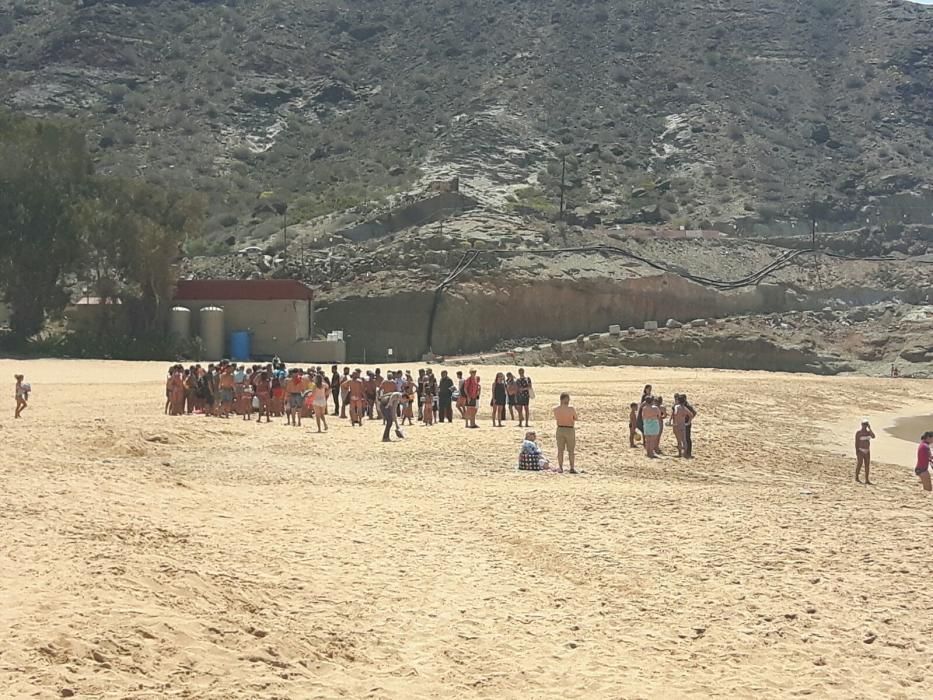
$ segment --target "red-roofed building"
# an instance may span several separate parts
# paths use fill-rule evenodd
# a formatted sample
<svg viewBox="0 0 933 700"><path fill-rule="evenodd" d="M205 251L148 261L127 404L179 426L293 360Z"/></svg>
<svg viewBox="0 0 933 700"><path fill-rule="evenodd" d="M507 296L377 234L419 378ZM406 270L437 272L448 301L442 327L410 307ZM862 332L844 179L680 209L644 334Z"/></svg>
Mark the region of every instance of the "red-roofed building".
<svg viewBox="0 0 933 700"><path fill-rule="evenodd" d="M254 357L279 356L286 360L302 362L344 362L346 345L341 341L313 341L313 290L303 283L295 280L182 280L177 283L174 304L191 310L192 334L200 335L200 309L207 307L223 308L223 326L226 340L235 331L248 331L252 339L252 353Z"/></svg>

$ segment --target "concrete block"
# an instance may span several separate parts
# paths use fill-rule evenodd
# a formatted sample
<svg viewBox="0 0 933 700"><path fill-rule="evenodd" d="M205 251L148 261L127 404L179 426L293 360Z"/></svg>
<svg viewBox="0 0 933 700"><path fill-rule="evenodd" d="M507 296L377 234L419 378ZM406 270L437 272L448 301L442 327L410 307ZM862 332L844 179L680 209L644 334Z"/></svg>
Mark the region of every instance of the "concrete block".
<svg viewBox="0 0 933 700"><path fill-rule="evenodd" d="M644 321L644 330L651 331L658 330L658 321Z"/></svg>
<svg viewBox="0 0 933 700"><path fill-rule="evenodd" d="M609 325L609 334L612 336L619 336L621 333L621 325Z"/></svg>

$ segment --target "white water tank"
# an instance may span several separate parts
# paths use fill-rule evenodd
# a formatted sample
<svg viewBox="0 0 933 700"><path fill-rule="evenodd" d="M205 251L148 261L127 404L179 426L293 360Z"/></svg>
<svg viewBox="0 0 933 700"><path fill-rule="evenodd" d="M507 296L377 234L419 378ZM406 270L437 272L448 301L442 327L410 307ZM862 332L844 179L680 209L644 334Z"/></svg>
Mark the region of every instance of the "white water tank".
<svg viewBox="0 0 933 700"><path fill-rule="evenodd" d="M190 338L191 332L191 313L190 309L179 306L171 308L170 317L170 331L178 340L186 341Z"/></svg>
<svg viewBox="0 0 933 700"><path fill-rule="evenodd" d="M224 321L224 313L222 308L210 306L200 309L200 336L206 359L212 362L222 359L224 352L225 344Z"/></svg>

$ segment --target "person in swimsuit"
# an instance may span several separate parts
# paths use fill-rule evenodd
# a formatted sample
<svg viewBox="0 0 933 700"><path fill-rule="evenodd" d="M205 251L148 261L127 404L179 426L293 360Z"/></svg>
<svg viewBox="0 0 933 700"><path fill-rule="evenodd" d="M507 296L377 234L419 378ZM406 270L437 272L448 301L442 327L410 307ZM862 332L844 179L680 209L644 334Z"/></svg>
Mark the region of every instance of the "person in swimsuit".
<svg viewBox="0 0 933 700"><path fill-rule="evenodd" d="M435 405L435 398L437 394L437 382L432 370L428 369L426 372L425 379L422 385L422 407L423 421L426 426L430 426L434 424Z"/></svg>
<svg viewBox="0 0 933 700"><path fill-rule="evenodd" d="M361 372L358 368L351 376L347 384L347 396L350 406L350 412L351 426L358 425L362 426L362 419L364 412L364 404L365 400L364 387L361 377Z"/></svg>
<svg viewBox="0 0 933 700"><path fill-rule="evenodd" d="M322 432L322 425L325 432L328 428L326 418L328 405L328 401L330 394L330 387L325 383L323 375L318 374L315 378L313 387L311 391L311 400L318 433Z"/></svg>
<svg viewBox="0 0 933 700"><path fill-rule="evenodd" d="M15 383L15 411L14 418L19 419L22 413L28 406L28 402L31 385L25 384L24 375L20 374L14 375Z"/></svg>
<svg viewBox="0 0 933 700"><path fill-rule="evenodd" d="M553 411L557 426L556 433L556 439L558 463L558 472L563 472L564 451L567 451L570 468L569 473L576 474L575 465L575 424L577 420L577 414L574 408L570 406L571 396L565 391L560 397L560 404Z"/></svg>
<svg viewBox="0 0 933 700"><path fill-rule="evenodd" d="M933 481L931 481L930 467L931 459L931 450L930 443L933 442L933 431L926 431L921 437L917 452L917 461L915 469L915 473L920 479L923 489L928 492L933 491Z"/></svg>
<svg viewBox="0 0 933 700"><path fill-rule="evenodd" d="M475 369L471 369L469 373L471 375L463 382L463 392L466 397L465 416L465 427L474 429L479 427L476 423L476 416L478 409L478 404L481 393L481 381Z"/></svg>
<svg viewBox="0 0 933 700"><path fill-rule="evenodd" d="M496 374L492 390L491 404L492 408L492 423L493 427L503 427L504 413L507 400L507 387L505 381L505 375L500 372Z"/></svg>
<svg viewBox="0 0 933 700"><path fill-rule="evenodd" d="M643 431L646 453L649 458L653 458L657 457L658 449L658 444L661 432L662 411L655 398L649 396L642 408Z"/></svg>
<svg viewBox="0 0 933 700"><path fill-rule="evenodd" d="M630 403L629 426L629 430L630 448L636 448L636 438L638 434L638 420L639 404L634 402Z"/></svg>
<svg viewBox="0 0 933 700"><path fill-rule="evenodd" d="M267 423L271 422L270 414L271 392L271 383L268 371L264 370L259 372L255 384L255 394L258 401L258 411L257 424L261 423L262 416L265 416Z"/></svg>
<svg viewBox="0 0 933 700"><path fill-rule="evenodd" d="M857 464L855 474L855 481L861 483L860 474L863 465L865 470L865 485L872 485L869 478L870 460L870 448L871 440L876 437L870 426L869 420L866 418L862 420L860 429L855 433L855 447L857 460Z"/></svg>
<svg viewBox="0 0 933 700"><path fill-rule="evenodd" d="M456 371L457 383L456 406L462 418L466 418L466 411L467 399L464 390L464 380L462 371Z"/></svg>
<svg viewBox="0 0 933 700"><path fill-rule="evenodd" d="M517 392L517 387L515 382L515 378L512 372L506 372L506 384L507 402L510 420L515 420L515 407Z"/></svg>
<svg viewBox="0 0 933 700"><path fill-rule="evenodd" d="M218 381L220 394L221 408L221 413L224 418L228 418L233 407L236 396L235 391L235 380L232 366L227 366L221 374Z"/></svg>
<svg viewBox="0 0 933 700"><path fill-rule="evenodd" d="M642 411L643 407L645 406L647 401L652 395L652 385L645 385L641 399L639 403L637 419L637 430L644 435L644 429Z"/></svg>
<svg viewBox="0 0 933 700"><path fill-rule="evenodd" d="M402 404L402 425L404 426L406 419L409 425L413 425L414 409L414 405L418 400L418 393L415 381L410 372L406 371L401 387L401 391L403 395Z"/></svg>
<svg viewBox="0 0 933 700"><path fill-rule="evenodd" d="M166 399L164 409L164 415L171 415L172 396L173 376L175 370L175 366L172 366L168 371L166 380L165 391L165 397Z"/></svg>
<svg viewBox="0 0 933 700"><path fill-rule="evenodd" d="M287 409L287 416L288 424L297 427L301 427L301 416L304 400L304 393L307 387L301 371L297 369L292 369L288 380L285 387L288 400Z"/></svg>

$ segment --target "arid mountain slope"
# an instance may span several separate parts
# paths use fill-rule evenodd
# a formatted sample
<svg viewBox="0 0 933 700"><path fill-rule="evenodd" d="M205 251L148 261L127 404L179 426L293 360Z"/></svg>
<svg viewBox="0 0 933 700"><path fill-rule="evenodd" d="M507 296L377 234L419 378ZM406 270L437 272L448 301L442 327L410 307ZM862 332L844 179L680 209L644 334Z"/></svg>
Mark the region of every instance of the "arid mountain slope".
<svg viewBox="0 0 933 700"><path fill-rule="evenodd" d="M418 181L458 173L465 189L490 208L546 209L554 205L560 155L569 154L570 206L593 211L606 223L658 219L689 227L743 220L768 220L799 212L807 200L831 198L838 218L851 220L871 196L914 189L933 172L933 9L895 0L576 0L367 0L276 0L236 3L128 0L75 3L46 0L15 0L0 20L0 94L7 105L35 114L72 116L91 131L100 169L202 190L210 195L213 239L252 240L271 237L280 223L253 215L258 194L271 192L288 203L293 222L351 208L364 209L391 193L418 187Z"/></svg>

